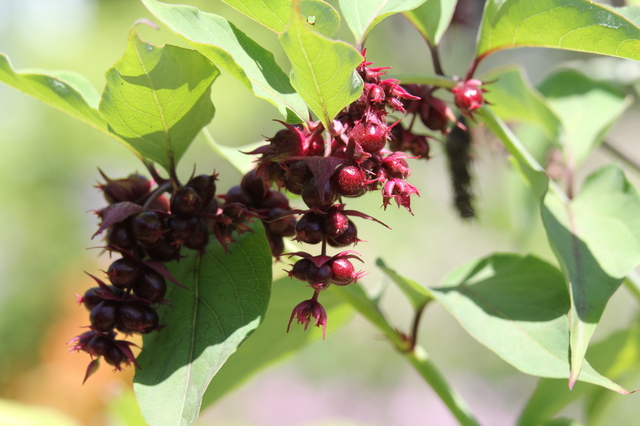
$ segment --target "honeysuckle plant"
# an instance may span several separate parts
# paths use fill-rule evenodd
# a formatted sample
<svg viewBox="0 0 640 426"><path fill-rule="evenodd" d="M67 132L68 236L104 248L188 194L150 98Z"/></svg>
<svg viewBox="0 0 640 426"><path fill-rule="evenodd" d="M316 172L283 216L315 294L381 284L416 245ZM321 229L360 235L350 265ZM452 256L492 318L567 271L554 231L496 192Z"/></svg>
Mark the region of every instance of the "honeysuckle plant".
<svg viewBox="0 0 640 426"><path fill-rule="evenodd" d="M624 284L640 304L640 283L633 271L640 261L640 198L619 164L606 164L578 183L575 171L603 141L604 134L634 99L621 89L569 69L550 70L543 82L533 87L522 68L504 67L477 75L478 64L497 51L522 47L564 49L640 61L639 7L612 8L584 0L486 0L474 51L465 77L446 74L439 57L439 44L454 15L456 0L340 0L337 7L321 0L223 1L271 31L292 66L283 70L270 52L222 16L186 5L141 0L150 14L131 28L123 55L106 72L106 84L98 101L82 75L16 72L6 56L0 54L0 81L79 119L127 146L148 171L115 178L101 172L105 206L95 206L101 247L116 258L106 271L89 273L88 290L77 301L87 309L86 330L69 340L71 350L86 353L86 380L104 363L116 369L135 368L134 389L144 418L150 425L195 424L200 410L221 396L214 378L230 357L242 357L252 373L290 350L259 359L260 351L243 352L268 312L272 289L295 282L308 288L307 300L291 300L287 312L277 311L283 328L268 335L271 342L291 339L287 332L296 322L327 339L335 304L352 308L378 329L444 402L461 425L479 424L471 410L429 357L417 337L423 312L430 303L440 303L475 339L520 371L542 378L519 418L519 425L576 424L553 417L577 397L604 398L601 388L624 395L634 392L615 382L640 365L637 327L627 327L623 346L603 341L597 357L585 358L594 332L611 296ZM376 235L360 235L357 222L370 219L384 225L384 214L413 215L410 202L429 186L411 178L412 168L428 167L433 146L448 156L455 208L462 220L475 217L471 157L475 129L491 133L508 154L510 164L530 190L556 260L555 264L526 253L493 253L459 266L435 286L411 280L380 259L368 259L357 252L356 244L376 244ZM252 94L270 103L282 129L242 155L224 156L230 149L216 144L205 130L216 114L210 95L221 72L237 78ZM393 74L393 64L367 61L367 37L383 19L400 14L421 33L432 55L434 73ZM195 137L202 132L222 156L245 175L224 194L218 193L216 182L227 178L215 172L179 177L176 167ZM413 325L405 332L397 328L360 284L373 267L379 267L405 294L413 309ZM161 23L191 47L156 46L139 37L138 26ZM546 171L543 152L559 150L565 173L560 181ZM350 208L351 198L378 196L383 210L368 213ZM534 127L540 132L536 153L520 139L517 125ZM346 41L335 39L342 18L354 36ZM134 334L144 335L141 350L127 338ZM323 307L324 293L340 301ZM595 385L569 392L578 381ZM384 211L394 201L399 211Z"/></svg>

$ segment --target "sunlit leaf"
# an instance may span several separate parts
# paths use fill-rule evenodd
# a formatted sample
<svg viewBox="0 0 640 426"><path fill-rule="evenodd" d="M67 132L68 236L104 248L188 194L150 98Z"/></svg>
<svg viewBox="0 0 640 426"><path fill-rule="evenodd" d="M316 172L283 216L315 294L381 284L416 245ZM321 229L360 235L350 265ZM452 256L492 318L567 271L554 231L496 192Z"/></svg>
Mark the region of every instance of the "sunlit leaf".
<svg viewBox="0 0 640 426"><path fill-rule="evenodd" d="M42 71L16 72L12 67L6 55L0 53L0 81L57 109L78 119L103 132L109 134L106 120L101 117L97 109L99 96L89 82L81 75L68 71Z"/></svg>
<svg viewBox="0 0 640 426"><path fill-rule="evenodd" d="M292 65L291 83L309 107L320 119L327 130L334 116L342 109L360 96L363 86L362 80L354 69L362 62L363 58L353 47L343 42L329 39L311 30L302 18L296 1L294 1L294 10L291 21L286 31L279 36L279 40L287 55Z"/></svg>
<svg viewBox="0 0 640 426"><path fill-rule="evenodd" d="M360 0L356 1L346 0L340 0L340 8L344 17L356 40L356 45L362 46L368 34L377 24L390 15L403 12L414 9L422 4L426 0Z"/></svg>
<svg viewBox="0 0 640 426"><path fill-rule="evenodd" d="M220 72L198 52L170 45L159 47L141 40L134 28L131 32L125 53L106 73L107 82L100 104L100 111L109 124L109 130L129 144L144 159L156 162L167 170L175 166L199 131L213 118L214 108L211 99L211 85Z"/></svg>
<svg viewBox="0 0 640 426"><path fill-rule="evenodd" d="M193 424L197 418L203 395L211 380L228 358L263 321L269 301L272 274L270 249L261 222L252 227L254 232L248 232L239 236L236 243L229 245L230 253L225 253L217 241L211 241L205 254L201 256L196 252L190 252L187 257L168 265L172 275L189 289L171 285L166 297L172 304L159 307L161 322L167 326L159 332L145 335L143 349L138 359L141 369L137 370L134 382L134 389L144 417L150 425Z"/></svg>
<svg viewBox="0 0 640 426"><path fill-rule="evenodd" d="M223 0L223 1L262 25L277 33L283 32L288 24L291 17L291 10L292 0L255 0L250 2L239 0ZM300 4L302 15L307 18L307 22L312 25L314 30L328 37L333 37L337 34L340 24L340 17L336 10L329 4L321 0L302 0Z"/></svg>
<svg viewBox="0 0 640 426"><path fill-rule="evenodd" d="M426 40L433 45L438 45L447 28L448 28L454 13L457 4L457 0L427 0L424 4L413 10L404 12L405 16L413 23Z"/></svg>
<svg viewBox="0 0 640 426"><path fill-rule="evenodd" d="M257 96L272 103L289 122L300 122L308 119L308 113L304 102L292 87L287 76L276 63L272 53L262 47L225 19L217 15L203 12L191 6L166 4L153 0L142 0L146 7L172 31L180 36L212 62L227 71L241 82Z"/></svg>
<svg viewBox="0 0 640 426"><path fill-rule="evenodd" d="M600 5L588 0L488 0L485 5L477 46L477 58L482 58L498 50L517 47L544 47L580 51L632 59L640 61L640 28L622 16Z"/></svg>
<svg viewBox="0 0 640 426"><path fill-rule="evenodd" d="M13 400L5 399L0 399L0 424L4 426L39 426L44 424L52 426L78 426L81 424L76 420L51 407L39 406L35 406L32 404L27 404Z"/></svg>
<svg viewBox="0 0 640 426"><path fill-rule="evenodd" d="M546 78L538 87L540 91L546 98L546 102L560 119L563 129L562 142L565 158L571 168L576 168L599 144L608 130L631 104L633 98L626 95L608 84L592 80L578 71L565 69L554 73Z"/></svg>

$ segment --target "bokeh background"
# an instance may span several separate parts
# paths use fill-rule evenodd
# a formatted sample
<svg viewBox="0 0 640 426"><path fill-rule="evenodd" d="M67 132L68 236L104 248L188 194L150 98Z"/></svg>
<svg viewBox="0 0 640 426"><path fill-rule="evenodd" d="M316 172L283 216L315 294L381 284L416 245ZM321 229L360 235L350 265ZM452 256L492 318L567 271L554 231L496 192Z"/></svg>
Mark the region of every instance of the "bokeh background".
<svg viewBox="0 0 640 426"><path fill-rule="evenodd" d="M75 303L74 293L82 294L93 282L83 273L106 269L108 262L91 238L98 222L91 211L106 204L94 186L99 179L98 166L112 177L123 177L143 167L127 148L87 126L0 83L0 425L11 424L12 416L29 415L33 424L143 425L131 392L132 369L114 375L105 366L82 387L81 383L88 360L86 354L69 354L65 343L88 323L88 313ZM535 220L522 232L522 221L533 214L520 201L526 192L507 165L504 151L481 129L475 129L475 163L478 220L463 224L453 211L445 158L439 143L433 143L431 160L414 160L411 182L420 189L420 198L411 202L415 216L392 208L382 212L379 195L370 194L348 205L381 219L393 228L391 232L373 223L358 222L359 236L369 242L358 245L370 273L361 284L372 293L384 291L382 306L394 325L406 330L410 323L409 302L376 271L375 257L382 257L389 266L425 285L434 286L455 267L467 261L497 251L529 252L554 261L539 223ZM202 413L201 425L454 425L456 421L425 383L373 328L356 316L347 325L282 362L267 369ZM0 0L0 48L18 69L69 69L85 75L100 92L105 83L103 74L122 54L131 25L139 18L153 18L137 0ZM441 307L432 305L423 317L420 340L484 425L512 425L538 381L515 370L469 337ZM217 114L208 128L217 142L238 147L274 134L279 128L276 109L251 95L242 85L224 72L212 89ZM567 60L590 74L622 84L632 95L640 70L635 62L537 48L499 52L482 65L480 72L504 63L522 63L534 84ZM386 20L374 30L367 43L369 59L400 72L432 72L429 53L418 33L400 15ZM446 72L463 76L470 59L483 1L461 0L454 24L440 48ZM181 163L179 175L188 176L196 162L198 172L221 172L220 192L239 182L240 175L216 157L204 138L198 137ZM186 3L223 15L274 52L284 70L290 67L275 38L267 30L217 0L193 0ZM637 306L622 287L610 302L594 341L630 324L638 312ZM638 108L633 106L607 136L607 141L637 160ZM608 424L636 424L639 396L613 397ZM162 27L160 31L141 27L142 37L159 44L184 44ZM599 149L580 171L580 177L607 161L621 161ZM562 414L582 419L581 404L572 404ZM628 166L628 178L640 183L640 173ZM340 38L353 41L344 21ZM639 382L623 384L639 388Z"/></svg>

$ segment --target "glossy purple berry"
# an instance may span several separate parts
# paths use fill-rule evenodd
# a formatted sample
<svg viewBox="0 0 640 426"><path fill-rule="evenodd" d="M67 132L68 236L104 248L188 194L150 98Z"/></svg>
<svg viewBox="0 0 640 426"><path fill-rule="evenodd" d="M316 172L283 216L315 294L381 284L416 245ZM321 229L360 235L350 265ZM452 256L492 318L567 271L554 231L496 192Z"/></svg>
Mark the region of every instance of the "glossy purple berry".
<svg viewBox="0 0 640 426"><path fill-rule="evenodd" d="M347 285L353 282L357 276L353 264L347 259L339 258L331 261L331 269L332 273L331 282L336 285L343 286Z"/></svg>
<svg viewBox="0 0 640 426"><path fill-rule="evenodd" d="M353 128L351 136L361 147L363 151L370 153L377 153L385 146L387 137L387 131L385 127L374 123L368 123L360 122Z"/></svg>
<svg viewBox="0 0 640 426"><path fill-rule="evenodd" d="M315 207L321 210L327 210L334 202L336 198L336 191L332 186L330 180L325 182L322 187L323 191L321 193L317 179L313 176L305 185L301 193L303 200L310 208Z"/></svg>
<svg viewBox="0 0 640 426"><path fill-rule="evenodd" d="M137 241L140 245L146 248L155 245L162 237L165 231L163 221L161 217L158 213L150 211L146 211L138 214L133 218L131 226Z"/></svg>
<svg viewBox="0 0 640 426"><path fill-rule="evenodd" d="M358 197L362 195L366 192L366 180L367 182L366 173L362 169L354 165L348 165L338 168L331 179L333 187L334 187L339 195L346 197Z"/></svg>
<svg viewBox="0 0 640 426"><path fill-rule="evenodd" d="M132 287L142 276L142 271L140 263L130 258L122 258L113 262L109 267L107 273L109 279L114 286L124 289Z"/></svg>
<svg viewBox="0 0 640 426"><path fill-rule="evenodd" d="M297 261L289 272L289 276L297 279L301 281L307 281L307 273L309 266L313 264L309 259L304 258Z"/></svg>
<svg viewBox="0 0 640 426"><path fill-rule="evenodd" d="M185 186L178 189L171 197L170 204L171 213L186 218L192 217L199 213L203 205L203 200L193 187Z"/></svg>
<svg viewBox="0 0 640 426"><path fill-rule="evenodd" d="M328 238L328 244L333 247L343 247L348 246L354 244L359 240L357 236L357 229L354 223L349 219L347 229L339 236L335 238Z"/></svg>
<svg viewBox="0 0 640 426"><path fill-rule="evenodd" d="M117 324L118 302L111 300L103 300L94 307L91 311L90 318L93 329L103 332L111 331Z"/></svg>
<svg viewBox="0 0 640 426"><path fill-rule="evenodd" d="M147 269L140 280L134 285L133 290L136 296L152 303L159 303L164 297L167 289L166 280L158 273L151 269Z"/></svg>
<svg viewBox="0 0 640 426"><path fill-rule="evenodd" d="M314 212L308 212L303 215L296 225L296 240L309 244L319 244L323 239L324 235L322 229L322 216Z"/></svg>
<svg viewBox="0 0 640 426"><path fill-rule="evenodd" d="M330 284L332 273L330 265L326 263L321 266L322 267L318 267L312 262L308 267L306 277L308 283L312 286L316 288L324 289Z"/></svg>
<svg viewBox="0 0 640 426"><path fill-rule="evenodd" d="M348 229L349 225L349 221L348 217L337 209L333 208L327 214L324 218L324 231L328 238L335 238L343 234Z"/></svg>

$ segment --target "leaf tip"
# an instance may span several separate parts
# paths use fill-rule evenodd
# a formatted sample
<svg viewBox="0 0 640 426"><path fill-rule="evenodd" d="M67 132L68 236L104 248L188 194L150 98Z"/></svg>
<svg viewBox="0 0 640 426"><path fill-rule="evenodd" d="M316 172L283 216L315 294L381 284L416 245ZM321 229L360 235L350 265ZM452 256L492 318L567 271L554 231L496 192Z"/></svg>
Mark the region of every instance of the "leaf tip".
<svg viewBox="0 0 640 426"><path fill-rule="evenodd" d="M133 26L134 27L138 26L139 25L146 25L156 30L159 30L159 28L155 23L150 20L146 18L141 18L137 20L136 20Z"/></svg>

